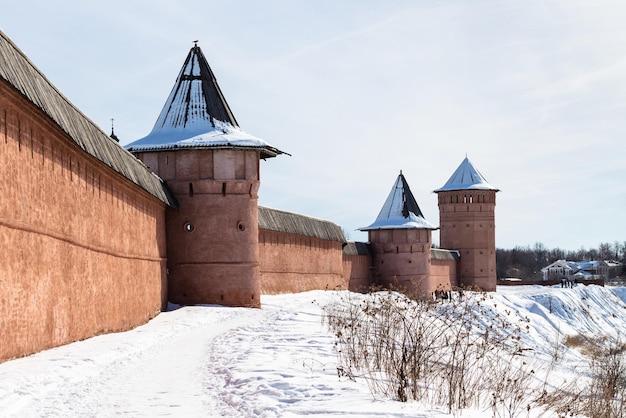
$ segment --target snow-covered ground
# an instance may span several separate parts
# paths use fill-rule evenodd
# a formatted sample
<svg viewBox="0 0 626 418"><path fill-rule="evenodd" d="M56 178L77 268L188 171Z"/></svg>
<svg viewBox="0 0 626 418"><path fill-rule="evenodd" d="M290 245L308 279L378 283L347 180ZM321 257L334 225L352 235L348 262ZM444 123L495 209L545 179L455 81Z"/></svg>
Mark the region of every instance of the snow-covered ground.
<svg viewBox="0 0 626 418"><path fill-rule="evenodd" d="M299 294L263 296L263 309L228 308L213 306L188 306L163 313L145 325L128 332L100 336L0 364L0 417L97 417L119 416L146 417L166 416L183 417L215 417L222 416L261 417L328 416L357 417L446 417L445 408L373 398L366 383L338 377L334 338L324 325L322 307L345 296L345 292L313 291ZM519 316L529 319L530 328L524 340L533 348L536 358L550 357L555 340L567 335L608 335L616 338L626 334L626 288L578 287L572 289L525 286L521 287L500 287L488 302L503 312L517 312ZM564 353L560 374L577 373L576 364L582 364L584 359L574 348ZM464 411L463 417L489 416L488 411Z"/></svg>

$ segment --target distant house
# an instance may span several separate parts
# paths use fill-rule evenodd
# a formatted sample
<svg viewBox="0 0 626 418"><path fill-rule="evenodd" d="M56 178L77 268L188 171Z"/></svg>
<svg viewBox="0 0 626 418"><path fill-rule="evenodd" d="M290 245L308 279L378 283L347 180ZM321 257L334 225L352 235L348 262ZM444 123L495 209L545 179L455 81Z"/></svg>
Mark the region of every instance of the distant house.
<svg viewBox="0 0 626 418"><path fill-rule="evenodd" d="M565 260L557 260L551 264L541 269L542 275L544 281L555 279L561 280L562 279L570 279L576 271L573 262L569 262Z"/></svg>
<svg viewBox="0 0 626 418"><path fill-rule="evenodd" d="M613 261L594 260L592 261L573 261L559 260L541 269L544 281L551 280L599 280L597 279L606 280L615 277L620 273L621 263Z"/></svg>
<svg viewBox="0 0 626 418"><path fill-rule="evenodd" d="M620 262L612 260L605 260L606 266L608 271L607 276L608 279L613 279L618 277L622 275L622 273L624 270L624 265Z"/></svg>

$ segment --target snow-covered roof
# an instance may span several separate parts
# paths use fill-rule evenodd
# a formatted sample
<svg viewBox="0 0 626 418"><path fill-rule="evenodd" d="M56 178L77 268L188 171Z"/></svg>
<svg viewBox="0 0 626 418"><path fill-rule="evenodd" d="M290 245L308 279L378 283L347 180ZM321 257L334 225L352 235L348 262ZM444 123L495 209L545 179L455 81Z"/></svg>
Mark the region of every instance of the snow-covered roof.
<svg viewBox="0 0 626 418"><path fill-rule="evenodd" d="M444 186L434 191L435 192L462 190L490 190L499 191L498 189L489 184L486 180L471 163L467 157L466 157L449 179Z"/></svg>
<svg viewBox="0 0 626 418"><path fill-rule="evenodd" d="M574 263L579 270L593 270L598 269L602 262L595 260L592 261L582 261Z"/></svg>
<svg viewBox="0 0 626 418"><path fill-rule="evenodd" d="M401 172L397 179L378 216L374 223L366 227L359 228L359 230L364 231L380 229L427 229L434 230L438 228L426 221L407 183L405 178Z"/></svg>
<svg viewBox="0 0 626 418"><path fill-rule="evenodd" d="M179 74L175 84L150 134L127 145L127 149L134 152L187 148L244 148L260 149L262 158L272 157L284 153L261 139L247 133L240 128L223 94L209 65L200 48L196 44L191 49Z"/></svg>
<svg viewBox="0 0 626 418"><path fill-rule="evenodd" d="M574 262L570 262L565 260L558 260L554 262L547 266L542 268L541 271L546 271L546 272L552 269L560 269L571 270L575 270Z"/></svg>
<svg viewBox="0 0 626 418"><path fill-rule="evenodd" d="M602 266L609 266L609 262L597 260L587 261L574 261L558 260L540 270L547 271L551 269L561 268L569 270L576 272L586 272L590 271L595 270ZM615 264L611 264L612 266L619 265L619 263Z"/></svg>

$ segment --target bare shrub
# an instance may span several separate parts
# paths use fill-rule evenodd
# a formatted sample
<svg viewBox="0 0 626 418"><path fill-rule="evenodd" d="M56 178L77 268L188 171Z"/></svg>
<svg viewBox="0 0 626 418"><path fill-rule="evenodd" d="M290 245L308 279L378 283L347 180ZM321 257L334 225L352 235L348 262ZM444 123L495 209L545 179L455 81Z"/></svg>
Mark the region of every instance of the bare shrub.
<svg viewBox="0 0 626 418"><path fill-rule="evenodd" d="M610 341L605 337L596 339L583 335L567 336L563 344L568 347L577 349L588 358L588 366L585 373L575 380L558 385L550 392L544 391L538 402L557 412L561 417L578 416L586 416L592 418L626 418L626 344L616 341Z"/></svg>
<svg viewBox="0 0 626 418"><path fill-rule="evenodd" d="M534 369L529 369L528 363L524 362L518 366L512 366L510 362L507 364L506 359L501 359L499 364L493 365L494 375L489 379L487 387L491 389L491 397L490 406L494 417L513 417L517 416L524 411L530 410L531 400L529 388L534 373Z"/></svg>
<svg viewBox="0 0 626 418"><path fill-rule="evenodd" d="M327 324L334 333L338 350L340 375L353 378L358 375L368 380L372 393L402 401L415 400L446 406L450 413L470 407L489 407L495 416L513 416L529 409L532 402L529 382L534 372L524 355L525 349L520 342L528 321L512 311L504 315L490 307L488 294L476 292L456 292L445 303L425 298L414 300L395 292L385 291L366 295L348 294L338 303L325 307Z"/></svg>
<svg viewBox="0 0 626 418"><path fill-rule="evenodd" d="M575 417L584 416L584 408L582 396L585 391L580 388L582 387L577 380L569 381L564 380L556 384L550 391L544 390L536 401L538 403L557 413L559 417Z"/></svg>
<svg viewBox="0 0 626 418"><path fill-rule="evenodd" d="M591 418L622 418L626 417L626 344L618 342L613 342L604 347L599 347L591 357L590 361L591 383L588 389L588 394L585 406L585 411Z"/></svg>

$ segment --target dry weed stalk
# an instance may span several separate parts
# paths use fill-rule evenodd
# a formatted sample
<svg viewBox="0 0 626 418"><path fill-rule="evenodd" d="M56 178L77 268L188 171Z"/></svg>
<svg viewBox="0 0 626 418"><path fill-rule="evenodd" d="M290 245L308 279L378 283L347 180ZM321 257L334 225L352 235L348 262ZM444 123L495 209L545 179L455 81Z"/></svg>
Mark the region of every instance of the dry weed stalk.
<svg viewBox="0 0 626 418"><path fill-rule="evenodd" d="M445 302L438 302L431 299L410 299L399 293L383 291L364 296L347 294L340 303L326 307L326 322L335 335L338 350L340 375L354 378L357 374L367 380L373 393L403 401L414 400L447 406L450 414L469 407L490 407L495 416L513 416L528 409L531 402L529 381L533 373L532 369L522 358L525 350L520 343L526 320L513 313L507 318L490 307L488 294L476 292L455 292L454 297Z"/></svg>

